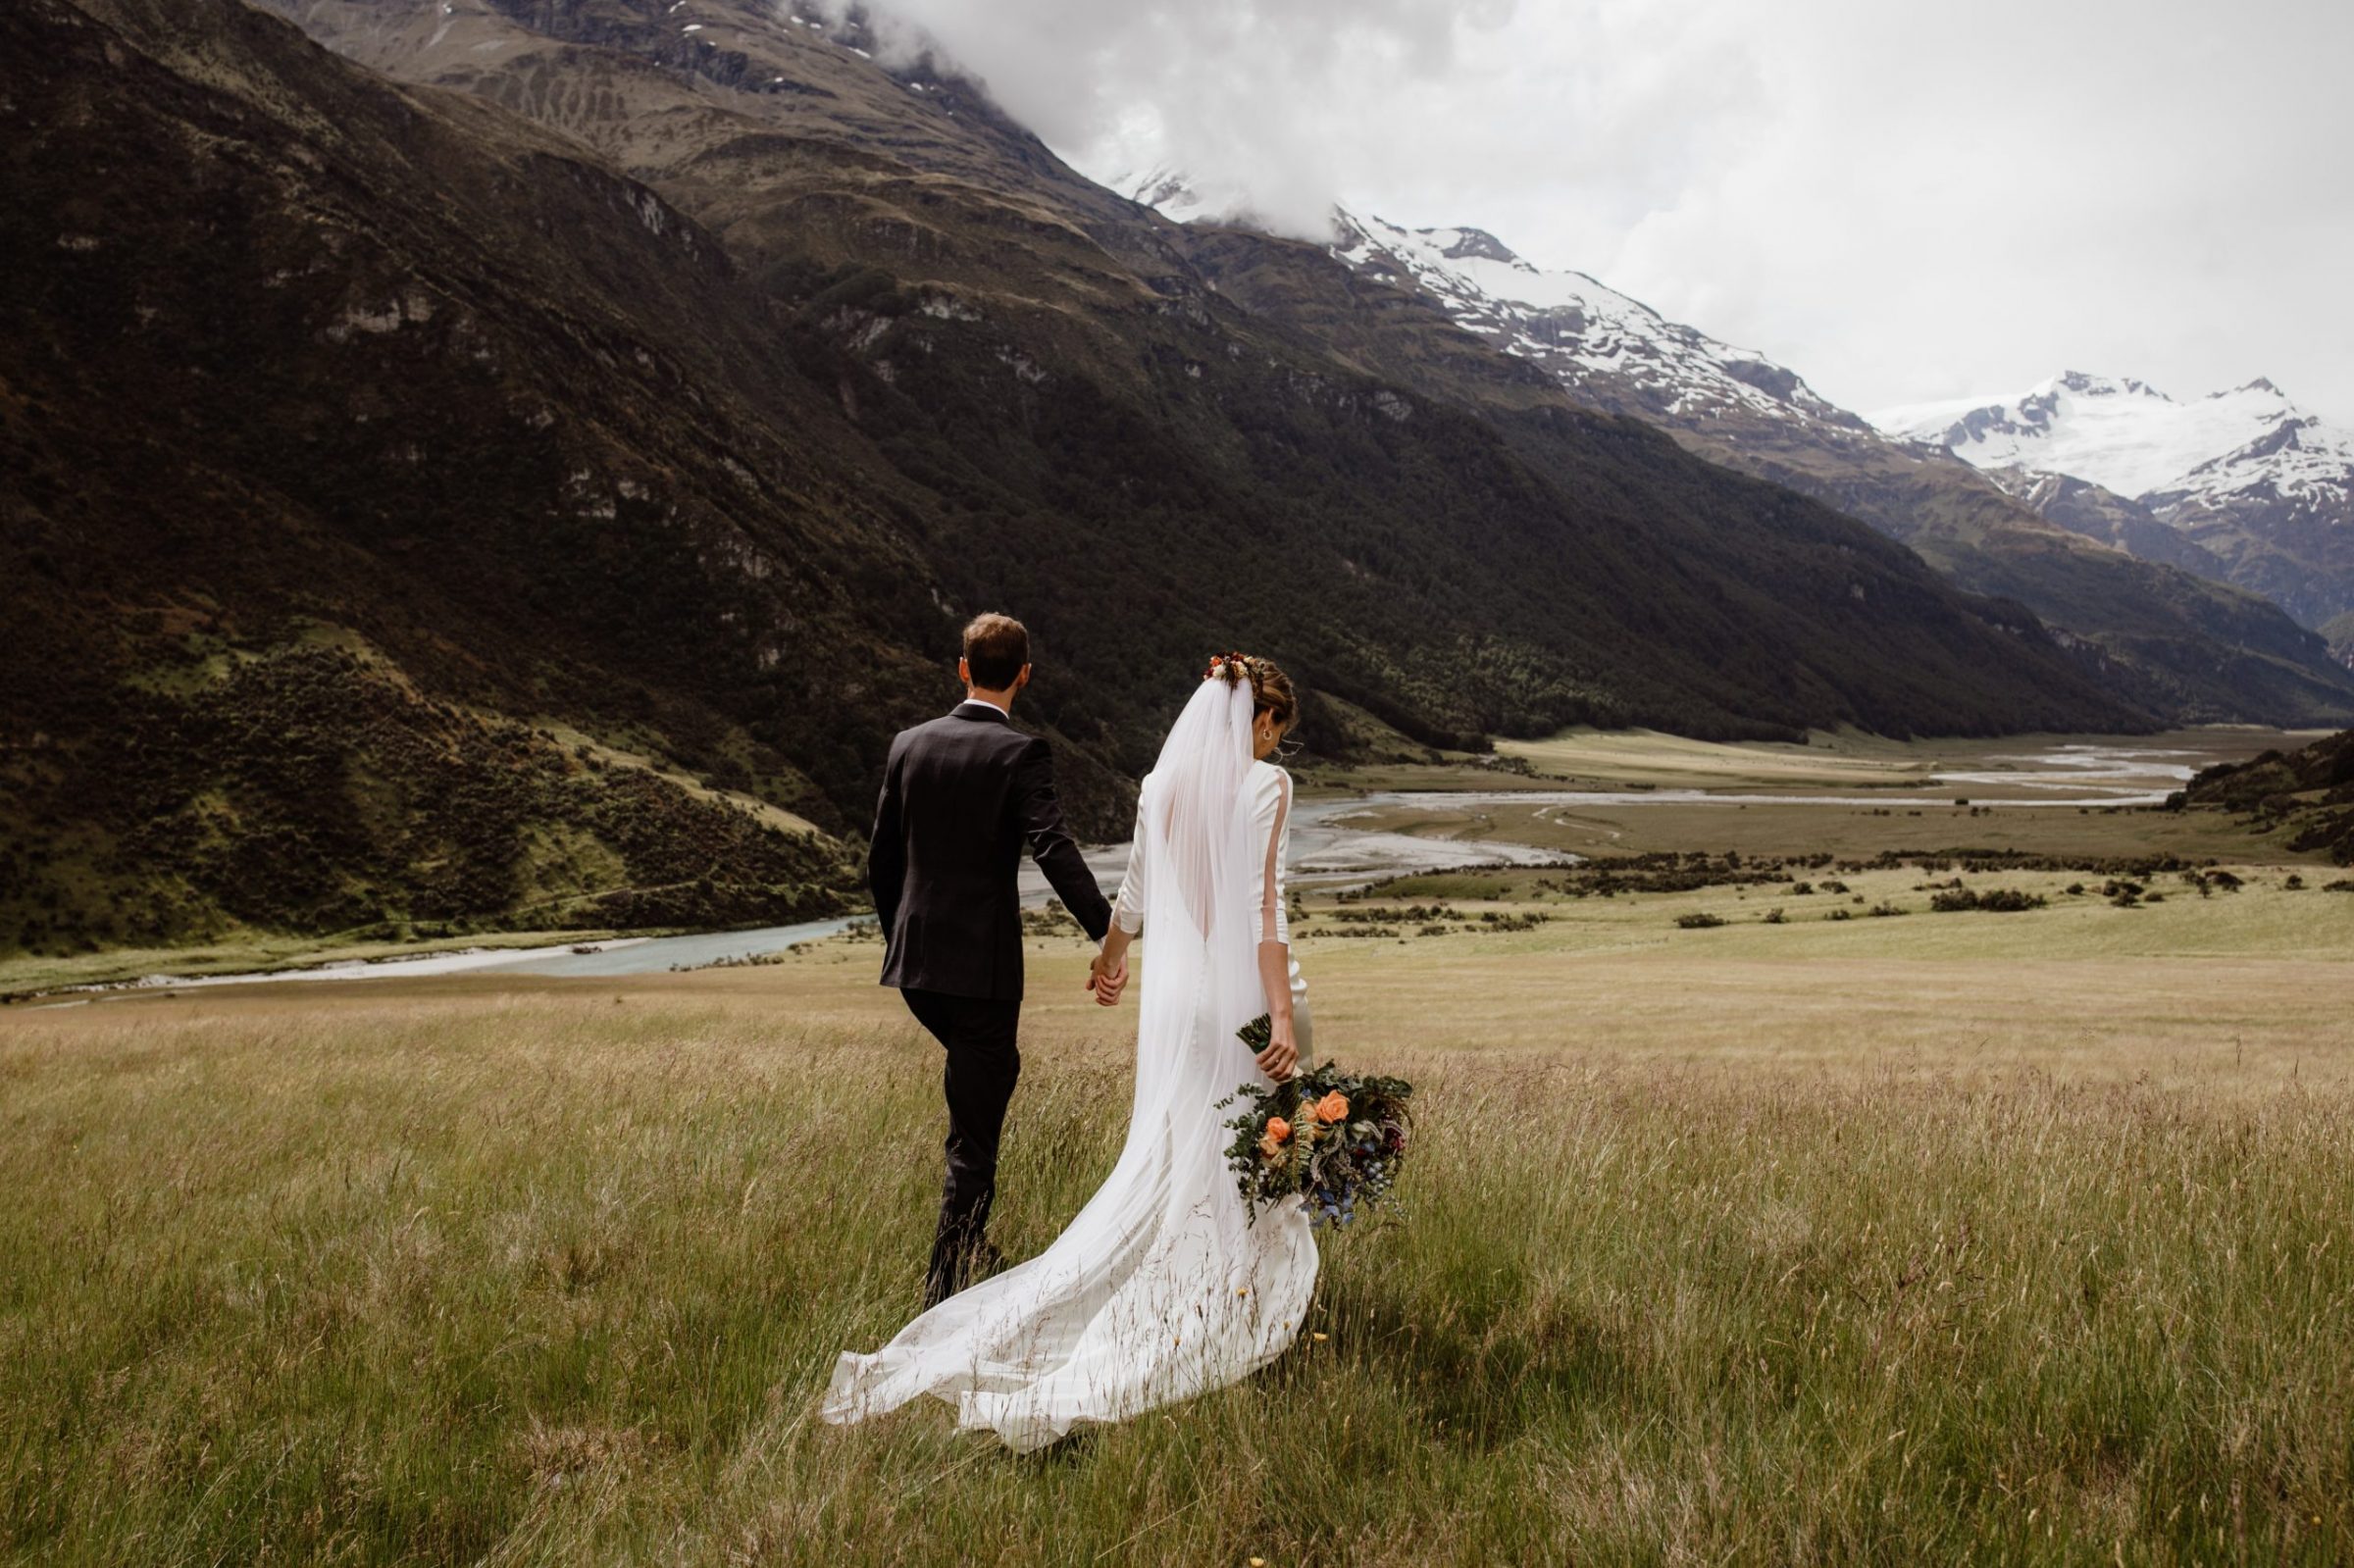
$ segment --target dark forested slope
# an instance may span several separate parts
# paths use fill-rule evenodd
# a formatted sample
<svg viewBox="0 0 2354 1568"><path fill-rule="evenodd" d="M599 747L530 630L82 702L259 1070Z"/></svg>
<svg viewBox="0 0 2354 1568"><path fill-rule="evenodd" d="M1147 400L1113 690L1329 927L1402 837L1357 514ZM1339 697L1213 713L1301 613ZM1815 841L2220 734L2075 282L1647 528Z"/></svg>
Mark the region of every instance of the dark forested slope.
<svg viewBox="0 0 2354 1568"><path fill-rule="evenodd" d="M2244 763L2217 765L2201 772L2188 784L2184 797L2193 806L2211 806L2250 814L2260 831L2279 834L2292 850L2327 850L2339 865L2354 865L2354 729L2320 738L2293 753L2269 750Z"/></svg>

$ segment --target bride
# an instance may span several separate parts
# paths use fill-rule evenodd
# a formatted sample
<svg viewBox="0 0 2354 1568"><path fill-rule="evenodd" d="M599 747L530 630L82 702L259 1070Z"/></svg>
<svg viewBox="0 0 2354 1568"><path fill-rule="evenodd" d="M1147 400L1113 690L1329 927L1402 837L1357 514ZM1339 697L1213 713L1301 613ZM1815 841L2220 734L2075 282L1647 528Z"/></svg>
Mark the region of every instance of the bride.
<svg viewBox="0 0 2354 1568"><path fill-rule="evenodd" d="M1268 660L1229 653L1213 660L1143 783L1129 869L1088 984L1110 1006L1127 982L1126 947L1144 930L1154 939L1142 983L1135 1087L1128 1138L1111 1175L1045 1253L966 1289L921 1315L875 1354L843 1354L820 1413L831 1423L856 1422L930 1393L955 1405L960 1427L992 1430L1017 1450L1049 1444L1082 1422L1111 1422L1237 1381L1277 1356L1298 1334L1319 1264L1305 1209L1291 1201L1252 1216L1225 1162L1227 1100L1244 1082L1287 1079L1309 1037L1304 983L1290 954L1283 885L1292 780L1267 759L1297 717L1291 682ZM1235 1032L1263 1011L1271 1018L1271 1044L1254 1059Z"/></svg>

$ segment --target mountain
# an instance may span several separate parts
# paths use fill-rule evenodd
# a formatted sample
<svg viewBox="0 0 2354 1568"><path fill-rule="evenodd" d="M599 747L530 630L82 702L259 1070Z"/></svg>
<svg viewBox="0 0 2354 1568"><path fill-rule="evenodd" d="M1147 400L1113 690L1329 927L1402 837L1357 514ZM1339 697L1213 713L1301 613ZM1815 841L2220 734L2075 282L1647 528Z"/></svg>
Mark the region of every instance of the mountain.
<svg viewBox="0 0 2354 1568"><path fill-rule="evenodd" d="M1540 271L1481 228L1411 229L1338 209L1336 256L1356 270L1406 282L1441 302L1458 324L1546 370L1590 405L1664 423L1738 423L1743 417L1795 418L1860 435L1870 433L1864 422L1829 403L1791 372L1757 352L1736 348L1677 323L1581 273Z"/></svg>
<svg viewBox="0 0 2354 1568"><path fill-rule="evenodd" d="M932 493L927 554L950 598L1021 605L1094 690L1041 692L1050 722L1067 700L1123 772L1141 768L1172 699L1166 677L1240 631L1288 646L1311 683L1424 739L1450 740L1642 710L1690 728L1779 728L1821 699L1891 725L1915 698L1957 711L1936 722L2005 723L1999 704L1961 697L1948 636L2008 651L2048 706L2116 709L2034 640L2021 648L2011 612L1959 599L1919 607L1919 647L1858 663L1815 618L1811 600L1854 592L1849 562L1863 552L1892 597L1926 582L1903 554L1868 549L1827 517L1789 514L1785 499L1586 421L1562 427L1561 451L1611 478L1589 495L1564 496L1480 421L1402 391L1220 298L1173 240L1182 230L1076 175L956 74L930 60L885 71L859 27L835 28L757 0L612 0L553 7L523 0L281 0L312 35L402 80L459 89L535 119L646 183L714 235L750 288L814 320L844 364L872 378L843 404L884 461ZM1757 635L1784 651L1770 676L1726 680L1709 642ZM1692 638L1663 637L1662 607L1681 603ZM1854 671L1834 695L1821 671L1834 662ZM1868 644L1894 628L1875 608Z"/></svg>
<svg viewBox="0 0 2354 1568"><path fill-rule="evenodd" d="M1874 425L1894 436L1950 451L2021 495L2049 478L2066 476L2126 498L2198 548L2220 578L2264 593L2309 627L2354 609L2354 432L2332 427L2299 408L2267 379L2182 403L2139 380L2068 372L2017 396L1961 400L1891 409L1870 416Z"/></svg>
<svg viewBox="0 0 2354 1568"><path fill-rule="evenodd" d="M1629 415L1659 427L1702 457L1818 498L1905 541L1964 589L2016 599L2047 622L2123 694L2178 720L2260 719L2285 723L2328 722L2354 713L2354 689L2319 640L2255 594L2223 587L2220 564L2157 519L2135 515L2101 524L2038 512L1964 462L1885 437L1865 420L1830 403L1788 368L1678 323L1580 273L1541 271L1480 228L1412 229L1339 209L1332 254L1360 277L1412 292L1479 341L1548 375L1581 406ZM1138 198L1198 219L1211 211L1178 176L1163 173L1128 185ZM1429 367L1451 356L1424 344L1411 357Z"/></svg>
<svg viewBox="0 0 2354 1568"><path fill-rule="evenodd" d="M1022 712L1057 748L1065 796L1086 832L1116 833L1159 732L1207 649L1248 644L1280 656L1313 693L1309 736L1337 746L1364 713L1428 744L1588 721L1754 736L1846 723L1893 733L2144 726L2019 607L1956 592L1904 548L1819 504L1696 459L1643 425L1576 409L1556 384L1447 327L1463 377L1519 384L1510 407L1439 395L1212 284L1188 231L1078 177L952 73L880 67L863 43L754 0L303 0L296 25L234 0L21 0L0 15L0 948L185 942L252 930L353 933L779 919L842 906L887 736L947 700L956 627L977 607L1015 609L1037 632L1041 671ZM1326 257L1297 292L1301 319L1355 312L1353 275Z"/></svg>

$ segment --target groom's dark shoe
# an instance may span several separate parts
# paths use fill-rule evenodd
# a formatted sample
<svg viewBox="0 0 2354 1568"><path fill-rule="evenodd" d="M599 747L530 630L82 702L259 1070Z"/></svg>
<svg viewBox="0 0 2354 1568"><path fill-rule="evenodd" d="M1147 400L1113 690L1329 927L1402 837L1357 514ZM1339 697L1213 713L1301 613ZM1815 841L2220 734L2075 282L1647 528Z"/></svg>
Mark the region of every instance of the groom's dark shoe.
<svg viewBox="0 0 2354 1568"><path fill-rule="evenodd" d="M927 1277L923 1306L928 1310L976 1282L994 1275L1003 1266L1002 1253L993 1244L984 1239L962 1247L951 1246L945 1251L936 1247L934 1263Z"/></svg>

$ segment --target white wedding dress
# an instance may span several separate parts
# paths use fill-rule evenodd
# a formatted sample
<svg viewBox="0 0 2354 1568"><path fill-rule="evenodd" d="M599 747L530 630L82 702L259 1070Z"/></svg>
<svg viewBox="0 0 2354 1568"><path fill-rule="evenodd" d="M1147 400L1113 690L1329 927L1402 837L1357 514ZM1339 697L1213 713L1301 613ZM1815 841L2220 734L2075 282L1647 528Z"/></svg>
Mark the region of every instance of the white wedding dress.
<svg viewBox="0 0 2354 1568"><path fill-rule="evenodd" d="M1142 966L1135 1089L1127 1140L1109 1177L1046 1252L972 1286L917 1318L876 1353L842 1355L820 1413L831 1423L856 1422L929 1393L955 1405L959 1426L994 1431L1016 1450L1043 1446L1087 1422L1115 1422L1239 1380L1277 1356L1296 1337L1317 1275L1317 1251L1305 1208L1290 1201L1252 1216L1224 1160L1238 1105L1223 1104L1243 1083L1267 1083L1235 1031L1266 1009L1256 956L1260 940L1289 941L1283 884L1292 786L1287 774L1251 756L1251 686L1207 681L1187 704L1143 787L1130 865L1114 913L1124 929L1150 936L1149 961ZM1290 962L1297 1038L1306 1052L1305 986Z"/></svg>

